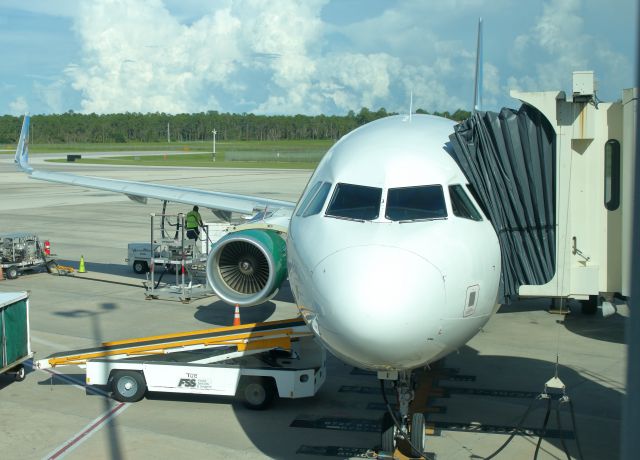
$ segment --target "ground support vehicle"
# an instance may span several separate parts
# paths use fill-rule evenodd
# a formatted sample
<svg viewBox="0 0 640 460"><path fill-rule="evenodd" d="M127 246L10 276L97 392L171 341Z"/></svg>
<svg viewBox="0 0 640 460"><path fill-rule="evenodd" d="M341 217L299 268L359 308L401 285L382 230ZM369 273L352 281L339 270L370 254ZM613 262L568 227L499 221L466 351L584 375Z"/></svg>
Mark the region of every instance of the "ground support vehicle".
<svg viewBox="0 0 640 460"><path fill-rule="evenodd" d="M90 385L109 385L114 398L120 401L133 402L140 400L147 391L158 392L198 394L239 397L250 409L262 409L268 406L275 397L292 398L311 397L318 391L326 377L325 361L326 354L302 319L295 319L257 323L103 343L101 347L58 353L36 362L40 369L73 364L86 367L86 382Z"/></svg>
<svg viewBox="0 0 640 460"><path fill-rule="evenodd" d="M57 263L45 254L45 249L38 236L32 233L24 232L8 233L0 234L0 265L5 276L9 279L16 279L23 271L30 270L42 267L46 268L48 272L54 271Z"/></svg>
<svg viewBox="0 0 640 460"><path fill-rule="evenodd" d="M207 284L205 267L211 246L220 238L226 235L229 223L206 223L198 239L192 240L187 237L183 214L172 215L152 213L150 217L150 241L146 243L129 243L128 248L128 256L125 260L135 273L147 273L147 279L144 283L146 299L176 299L186 303L193 299L207 297L214 294ZM175 230L167 231L168 226L175 227Z"/></svg>
<svg viewBox="0 0 640 460"><path fill-rule="evenodd" d="M33 353L31 347L29 321L29 301L27 292L14 292L12 293L0 293L0 374L6 373L10 373L14 374L17 381L21 381L25 378L26 372L22 363L32 357Z"/></svg>

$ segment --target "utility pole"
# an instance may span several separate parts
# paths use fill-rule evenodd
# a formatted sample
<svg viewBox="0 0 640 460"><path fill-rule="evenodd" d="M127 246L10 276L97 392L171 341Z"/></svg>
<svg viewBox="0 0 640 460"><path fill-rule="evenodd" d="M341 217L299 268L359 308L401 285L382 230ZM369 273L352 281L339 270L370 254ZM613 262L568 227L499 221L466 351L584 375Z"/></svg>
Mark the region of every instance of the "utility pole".
<svg viewBox="0 0 640 460"><path fill-rule="evenodd" d="M170 122L168 122L167 125L167 142L170 143Z"/></svg>
<svg viewBox="0 0 640 460"><path fill-rule="evenodd" d="M214 130L212 130L213 139L212 140L212 157L214 163L216 160L216 136L217 132L214 128Z"/></svg>

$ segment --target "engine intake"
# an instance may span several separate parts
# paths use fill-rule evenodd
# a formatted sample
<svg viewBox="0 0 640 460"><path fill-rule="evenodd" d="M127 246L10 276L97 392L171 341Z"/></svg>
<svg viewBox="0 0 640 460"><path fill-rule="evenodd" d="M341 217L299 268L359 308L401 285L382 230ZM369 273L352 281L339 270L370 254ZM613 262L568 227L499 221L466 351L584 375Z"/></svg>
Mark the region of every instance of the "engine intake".
<svg viewBox="0 0 640 460"><path fill-rule="evenodd" d="M286 263L286 243L279 233L272 230L249 229L232 233L220 239L213 247L207 262L207 278L210 285L219 298L230 304L245 306L256 305L272 298L277 292L287 274Z"/></svg>

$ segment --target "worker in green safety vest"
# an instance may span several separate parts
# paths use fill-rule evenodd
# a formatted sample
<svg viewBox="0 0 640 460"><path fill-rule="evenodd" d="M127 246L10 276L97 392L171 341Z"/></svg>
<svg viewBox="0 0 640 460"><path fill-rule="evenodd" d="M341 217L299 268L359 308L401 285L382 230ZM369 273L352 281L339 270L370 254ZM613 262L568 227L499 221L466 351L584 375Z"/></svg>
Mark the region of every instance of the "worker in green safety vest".
<svg viewBox="0 0 640 460"><path fill-rule="evenodd" d="M195 240L198 239L200 231L199 228L203 226L203 223L200 215L198 211L199 210L198 206L194 206L192 210L186 216L185 224L187 231L187 238Z"/></svg>

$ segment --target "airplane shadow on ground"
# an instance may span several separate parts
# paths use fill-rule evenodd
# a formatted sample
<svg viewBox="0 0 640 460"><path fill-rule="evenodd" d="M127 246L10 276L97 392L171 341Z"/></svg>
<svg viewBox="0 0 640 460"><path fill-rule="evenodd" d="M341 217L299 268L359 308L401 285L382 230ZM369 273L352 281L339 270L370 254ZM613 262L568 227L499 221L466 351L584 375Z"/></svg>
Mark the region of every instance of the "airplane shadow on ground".
<svg viewBox="0 0 640 460"><path fill-rule="evenodd" d="M238 404L233 406L235 415L249 439L264 454L273 458L293 458L304 449L325 453L335 448L375 448L380 442L379 433L372 428L378 426L383 413L379 384L375 376L352 372L352 368L331 357L328 364L328 375L326 384L315 397L295 400L281 399L276 401L272 407L262 412L251 411ZM445 358L444 369L453 369L452 376L441 379L438 384L448 397L433 399L431 404L445 407L444 413L426 414L427 423L434 423L446 432L446 427L478 433L485 427L487 433L498 432L505 434L504 428L514 428L530 406L530 412L522 424L524 428L538 430L542 428L546 411L546 402L535 397L542 392L545 382L554 375L554 363L535 359L504 356L484 356L467 346L458 354ZM576 432L583 452L590 458L617 458L622 397L621 392L606 387L597 382L606 381L606 376L582 375L570 368L560 365L557 373L565 384L575 412L577 429L574 429L568 405L552 401L552 409L559 407L560 429L557 422L556 414L553 410L543 439L563 451L561 434L567 437L564 441L570 456L577 457ZM540 432L533 431L526 437L518 436L520 447L515 450L508 445L501 454L506 458L516 458L519 454L532 459ZM467 446L468 458L484 458L500 447L507 436L485 438L494 440L495 445L487 442L477 443L479 447ZM308 420L331 421L325 426L309 426ZM527 439L532 451L522 450L522 439ZM472 381L456 380L455 376L474 376ZM353 388L370 390L363 392L351 392ZM301 425L298 420L308 421ZM334 426L346 421L341 427ZM428 439L426 449L430 452Z"/></svg>
<svg viewBox="0 0 640 460"><path fill-rule="evenodd" d="M198 306L194 317L198 320L206 323L224 326L231 326L233 322L235 307L221 300L217 300L209 305ZM270 300L258 305L240 308L241 320L243 324L249 323L264 322L268 320L275 312L277 307L275 303ZM272 300L277 301L293 303L294 301L288 280L282 284L280 289Z"/></svg>
<svg viewBox="0 0 640 460"><path fill-rule="evenodd" d="M235 307L219 300L211 304L207 305L198 306L194 317L201 322L223 326L229 326L233 325ZM244 307L240 308L241 319L243 324L263 322L269 319L274 313L276 309L276 305L272 302L266 302L259 305L248 307Z"/></svg>

